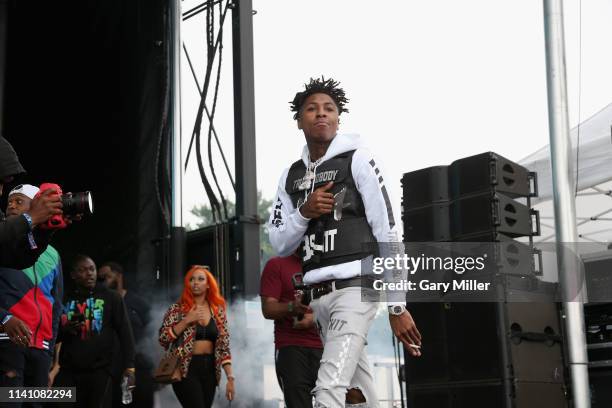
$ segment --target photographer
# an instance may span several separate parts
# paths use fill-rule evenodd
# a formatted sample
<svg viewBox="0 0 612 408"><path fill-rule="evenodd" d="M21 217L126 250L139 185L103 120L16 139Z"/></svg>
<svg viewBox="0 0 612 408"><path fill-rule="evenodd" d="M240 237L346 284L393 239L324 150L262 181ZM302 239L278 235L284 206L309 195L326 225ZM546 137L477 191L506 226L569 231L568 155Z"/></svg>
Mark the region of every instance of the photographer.
<svg viewBox="0 0 612 408"><path fill-rule="evenodd" d="M57 351L60 360L55 362L51 374L50 382L57 387L77 387L77 407L103 407L106 393L110 390L110 376L112 368L114 339L116 335L119 340L123 359L121 367L130 387L135 385L134 352L134 341L124 301L120 294L97 282L97 266L89 256L78 255L72 265L71 275L76 288L66 297L60 322Z"/></svg>
<svg viewBox="0 0 612 408"><path fill-rule="evenodd" d="M4 268L0 269L0 318L2 322L2 331L0 335L0 386L29 386L40 387L47 386L49 369L51 362L51 353L56 337L61 309L62 281L61 265L59 253L49 244L32 267L22 270ZM39 190L36 186L26 184L15 187L8 195L7 215L14 217L20 216L30 210L32 200Z"/></svg>
<svg viewBox="0 0 612 408"><path fill-rule="evenodd" d="M31 267L45 250L48 243L49 233L35 227L46 222L53 215L62 214L62 205L61 198L52 190L48 190L31 201L29 210L21 215L5 218L4 213L0 210L0 267L20 269ZM0 136L0 196L2 195L4 184L12 182L16 177L26 172L20 163L14 150L6 139Z"/></svg>

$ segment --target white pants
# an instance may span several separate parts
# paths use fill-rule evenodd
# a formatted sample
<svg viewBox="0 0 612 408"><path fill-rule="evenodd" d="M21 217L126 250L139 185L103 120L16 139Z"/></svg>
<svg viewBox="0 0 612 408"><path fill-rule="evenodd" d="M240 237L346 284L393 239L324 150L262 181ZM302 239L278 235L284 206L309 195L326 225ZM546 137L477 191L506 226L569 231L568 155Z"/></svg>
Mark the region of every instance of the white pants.
<svg viewBox="0 0 612 408"><path fill-rule="evenodd" d="M338 408L345 407L346 390L356 388L361 390L366 399L368 407L373 408L379 407L372 374L366 355L367 334L377 310L377 303L361 301L361 287L350 287L332 292L312 301L310 305L313 310L315 319L324 347L322 358L315 387L312 392L315 396L315 408Z"/></svg>

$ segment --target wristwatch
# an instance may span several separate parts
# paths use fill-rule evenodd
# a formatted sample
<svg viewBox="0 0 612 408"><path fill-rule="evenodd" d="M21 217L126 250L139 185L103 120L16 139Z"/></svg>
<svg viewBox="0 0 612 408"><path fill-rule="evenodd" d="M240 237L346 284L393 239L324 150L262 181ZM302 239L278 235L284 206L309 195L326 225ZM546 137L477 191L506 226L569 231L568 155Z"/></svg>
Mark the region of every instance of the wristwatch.
<svg viewBox="0 0 612 408"><path fill-rule="evenodd" d="M293 302L289 302L288 305L288 312L291 314L293 314L294 308L294 304Z"/></svg>
<svg viewBox="0 0 612 408"><path fill-rule="evenodd" d="M399 316L403 314L407 310L405 306L400 304L401 305L393 305L388 307L388 311L390 315L397 316Z"/></svg>

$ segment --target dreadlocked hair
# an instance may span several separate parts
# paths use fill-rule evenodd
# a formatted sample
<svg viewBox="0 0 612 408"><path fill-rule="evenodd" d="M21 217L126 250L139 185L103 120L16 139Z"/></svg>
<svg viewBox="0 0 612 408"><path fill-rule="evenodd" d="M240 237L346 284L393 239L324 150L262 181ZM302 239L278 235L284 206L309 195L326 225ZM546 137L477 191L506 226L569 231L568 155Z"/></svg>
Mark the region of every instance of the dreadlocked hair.
<svg viewBox="0 0 612 408"><path fill-rule="evenodd" d="M338 114L349 111L344 105L350 101L346 98L344 89L339 87L339 82L332 79L333 78L325 79L323 75L321 78L310 78L310 82L304 85L305 89L304 91L296 93L294 99L290 102L290 110L295 113L293 117L296 121L299 117L305 100L311 95L317 93L321 93L326 94L332 98L338 109Z"/></svg>

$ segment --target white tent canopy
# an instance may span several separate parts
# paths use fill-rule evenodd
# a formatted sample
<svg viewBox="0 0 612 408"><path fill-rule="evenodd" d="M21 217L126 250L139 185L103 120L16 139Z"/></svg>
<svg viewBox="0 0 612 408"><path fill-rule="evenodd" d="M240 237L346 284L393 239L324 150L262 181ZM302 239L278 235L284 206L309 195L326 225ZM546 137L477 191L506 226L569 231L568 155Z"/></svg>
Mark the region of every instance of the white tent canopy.
<svg viewBox="0 0 612 408"><path fill-rule="evenodd" d="M570 131L573 149L573 157L577 158L578 170L574 161L572 173L577 184L576 211L578 230L581 242L597 242L606 243L612 241L612 103ZM554 212L552 204L552 183L550 157L550 146L546 146L523 159L519 163L538 174L539 197L532 201L537 204L536 208L540 210L542 231L541 241L550 241L554 236Z"/></svg>

